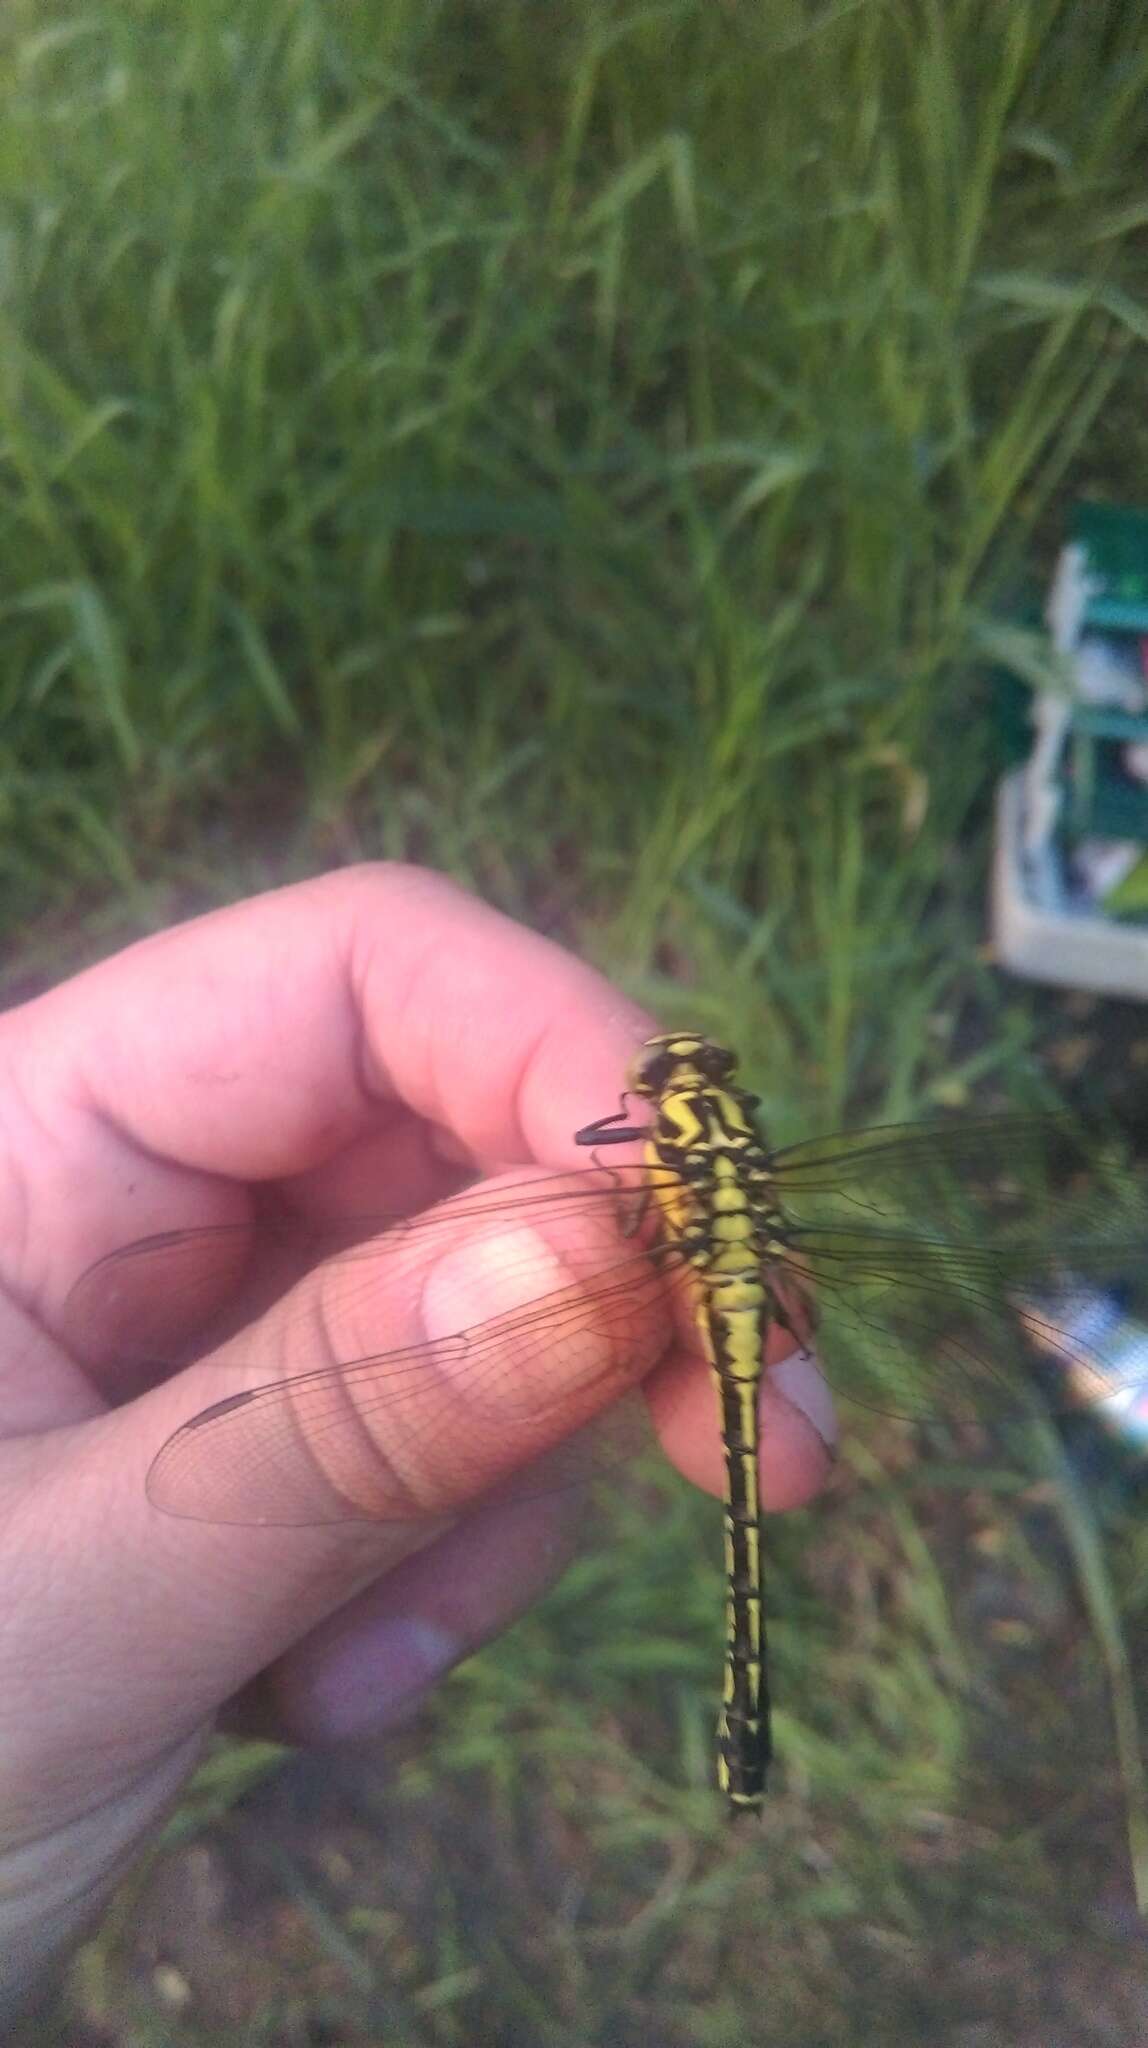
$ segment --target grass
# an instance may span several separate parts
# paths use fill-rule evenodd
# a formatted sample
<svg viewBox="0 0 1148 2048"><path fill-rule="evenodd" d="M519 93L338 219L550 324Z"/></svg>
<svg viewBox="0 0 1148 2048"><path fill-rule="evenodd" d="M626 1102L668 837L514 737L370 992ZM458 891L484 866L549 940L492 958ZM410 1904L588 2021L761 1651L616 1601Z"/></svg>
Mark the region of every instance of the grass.
<svg viewBox="0 0 1148 2048"><path fill-rule="evenodd" d="M14 982L186 909L362 853L431 860L594 956L649 1000L743 1046L777 1135L973 1099L1030 1099L1042 1090L1047 1014L980 961L985 804L996 749L983 673L999 610L1056 543L1066 493L1143 498L1148 43L1119 0L851 0L750 5L320 0L94 0L85 8L10 0L0 28L0 907ZM672 1490L654 1528L627 1528L624 1571L589 1560L542 1614L459 1675L401 1766L366 1777L384 1846L333 1798L310 1833L276 1814L287 1863L269 1905L241 1857L248 1765L220 1761L203 1834L166 1852L179 1882L202 1853L241 1870L233 2011L213 2022L210 1985L184 2006L123 1918L83 1960L72 2011L125 2041L339 2040L716 2043L933 2039L957 2011L1045 2041L1053 2022L1009 1965L1045 1946L1068 2010L1084 1942L1063 1901L1067 1858L1097 1875L1123 1867L1106 1690L1144 1610L1145 1546L1125 1503L1106 1516L1110 1551L1034 1445L991 1449L958 1484L886 1439L862 1450L834 1509L773 1528L784 1777L763 1848L719 1843L706 1790L716 1627L713 1513ZM984 1965L963 1977L946 1925ZM264 1988L259 2013L239 1996L247 1968Z"/></svg>

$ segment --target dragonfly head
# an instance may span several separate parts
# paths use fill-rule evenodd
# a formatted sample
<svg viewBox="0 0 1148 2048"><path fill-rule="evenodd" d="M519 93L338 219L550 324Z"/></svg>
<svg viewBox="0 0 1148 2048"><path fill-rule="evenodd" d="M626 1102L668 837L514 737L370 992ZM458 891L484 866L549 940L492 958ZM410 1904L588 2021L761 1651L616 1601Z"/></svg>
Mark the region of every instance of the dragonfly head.
<svg viewBox="0 0 1148 2048"><path fill-rule="evenodd" d="M668 1089L678 1087L721 1086L727 1082L736 1069L736 1058L730 1051L697 1033L682 1031L655 1036L645 1042L633 1060L628 1077L628 1091L640 1097L657 1099Z"/></svg>

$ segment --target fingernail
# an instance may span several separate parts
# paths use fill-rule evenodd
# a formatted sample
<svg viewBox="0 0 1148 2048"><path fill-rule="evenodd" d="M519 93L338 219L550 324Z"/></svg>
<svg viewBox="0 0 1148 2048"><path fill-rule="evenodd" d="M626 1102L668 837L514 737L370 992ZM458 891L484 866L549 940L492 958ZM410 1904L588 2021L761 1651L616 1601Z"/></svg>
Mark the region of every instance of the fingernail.
<svg viewBox="0 0 1148 2048"><path fill-rule="evenodd" d="M375 1637L374 1647L380 1678L380 1704L388 1715L404 1711L445 1677L463 1655L463 1647L449 1631L427 1621L400 1617L382 1624Z"/></svg>
<svg viewBox="0 0 1148 2048"><path fill-rule="evenodd" d="M335 1733L344 1733L387 1726L409 1712L465 1655L464 1646L449 1632L432 1623L408 1617L392 1617L351 1635L340 1654L329 1654L316 1689Z"/></svg>
<svg viewBox="0 0 1148 2048"><path fill-rule="evenodd" d="M829 1387L818 1365L815 1352L811 1349L803 1349L789 1355L771 1368L769 1378L774 1389L803 1414L816 1431L831 1459L837 1456L838 1428L835 1410Z"/></svg>

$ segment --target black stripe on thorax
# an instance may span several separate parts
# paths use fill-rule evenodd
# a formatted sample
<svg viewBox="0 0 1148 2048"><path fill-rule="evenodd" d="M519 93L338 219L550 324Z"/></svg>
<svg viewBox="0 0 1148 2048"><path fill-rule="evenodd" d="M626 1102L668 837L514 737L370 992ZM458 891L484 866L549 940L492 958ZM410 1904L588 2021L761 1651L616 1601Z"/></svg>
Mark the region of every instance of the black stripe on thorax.
<svg viewBox="0 0 1148 2048"><path fill-rule="evenodd" d="M694 1120L704 1134L703 1143L742 1151L747 1145L760 1145L756 1133L734 1098L723 1091L698 1089L678 1098L690 1118ZM667 1104L664 1114L664 1125L669 1136L676 1128Z"/></svg>

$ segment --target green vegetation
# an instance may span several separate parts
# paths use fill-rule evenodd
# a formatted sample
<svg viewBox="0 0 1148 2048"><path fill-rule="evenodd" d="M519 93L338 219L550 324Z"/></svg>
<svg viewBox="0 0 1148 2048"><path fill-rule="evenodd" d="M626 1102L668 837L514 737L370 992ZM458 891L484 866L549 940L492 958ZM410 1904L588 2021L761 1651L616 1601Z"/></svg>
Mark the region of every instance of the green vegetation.
<svg viewBox="0 0 1148 2048"><path fill-rule="evenodd" d="M741 1045L777 1134L1040 1090L1037 1007L978 961L986 806L996 748L984 680L1000 606L1050 554L1066 493L1147 497L1148 37L1122 0L654 0L118 0L9 0L0 27L0 895L13 972L25 976L178 913L333 861L388 853L439 864L602 961L649 1001ZM211 1971L149 1952L135 1893L79 1967L63 2037L154 2043L664 2044L917 2043L985 2019L984 2042L1118 2039L1122 1955L1080 1906L1125 1882L1124 1806L1138 1798L1125 1665L1146 1606L1148 1543L1128 1510L1098 1515L1047 1442L966 1445L960 1469L889 1429L863 1432L836 1504L772 1527L781 1773L762 1839L727 1841L707 1792L718 1627L715 1513L656 1474L657 1516L621 1506L623 1547L586 1558L542 1612L456 1677L428 1725L301 1823L227 1751L162 1866L184 1920L204 1856L231 1903L209 1920Z"/></svg>

